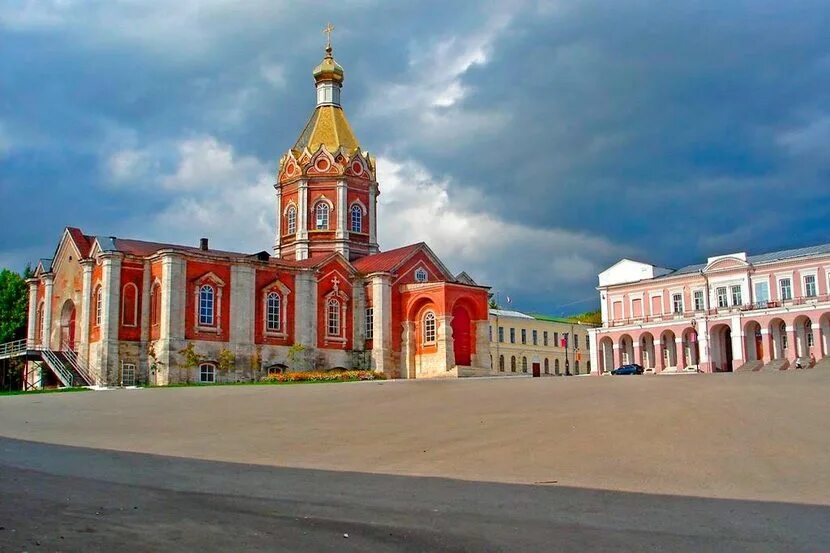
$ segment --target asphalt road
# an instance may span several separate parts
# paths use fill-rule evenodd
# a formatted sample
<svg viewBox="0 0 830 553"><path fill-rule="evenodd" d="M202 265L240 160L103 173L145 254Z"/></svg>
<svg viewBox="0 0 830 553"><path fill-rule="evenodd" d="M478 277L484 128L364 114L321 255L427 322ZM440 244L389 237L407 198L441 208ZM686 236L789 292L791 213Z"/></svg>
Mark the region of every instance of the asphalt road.
<svg viewBox="0 0 830 553"><path fill-rule="evenodd" d="M267 467L68 447L0 439L0 551L481 551L827 551L830 547L830 508L820 506L638 494L537 485L500 484L443 479Z"/></svg>

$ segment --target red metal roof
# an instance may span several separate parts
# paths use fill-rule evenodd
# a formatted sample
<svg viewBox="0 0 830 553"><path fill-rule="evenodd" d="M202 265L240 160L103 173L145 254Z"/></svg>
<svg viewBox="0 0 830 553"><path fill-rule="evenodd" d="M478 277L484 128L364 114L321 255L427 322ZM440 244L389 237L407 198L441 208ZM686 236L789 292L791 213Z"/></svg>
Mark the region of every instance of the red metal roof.
<svg viewBox="0 0 830 553"><path fill-rule="evenodd" d="M90 251L92 242L92 238L83 234L79 228L71 227L66 228L80 253L81 257L87 257Z"/></svg>
<svg viewBox="0 0 830 553"><path fill-rule="evenodd" d="M425 247L425 243L421 242L410 245L380 253L363 257L352 262L353 265L359 273L367 274L375 272L391 272L401 263L417 251Z"/></svg>

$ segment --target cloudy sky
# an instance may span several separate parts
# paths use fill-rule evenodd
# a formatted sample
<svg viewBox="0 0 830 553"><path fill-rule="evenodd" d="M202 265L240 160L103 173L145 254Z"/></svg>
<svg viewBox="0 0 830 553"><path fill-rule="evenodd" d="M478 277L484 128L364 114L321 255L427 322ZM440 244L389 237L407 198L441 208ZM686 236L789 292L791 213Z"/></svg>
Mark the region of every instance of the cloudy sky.
<svg viewBox="0 0 830 553"><path fill-rule="evenodd" d="M362 146L378 156L381 188L379 230L382 249L425 239L454 271L464 270L512 298L515 307L558 314L596 307L596 273L624 256L675 267L731 251L758 252L830 241L830 11L826 1L712 0L653 2L639 0L503 2L342 0L336 3L277 0L5 0L0 6L0 265L19 269L29 260L51 256L63 226L78 226L88 233L190 243L208 235L215 247L254 252L272 245L273 177L280 154L292 145L315 105L311 69L321 59L324 23L333 21L335 56L347 71L342 103Z"/></svg>

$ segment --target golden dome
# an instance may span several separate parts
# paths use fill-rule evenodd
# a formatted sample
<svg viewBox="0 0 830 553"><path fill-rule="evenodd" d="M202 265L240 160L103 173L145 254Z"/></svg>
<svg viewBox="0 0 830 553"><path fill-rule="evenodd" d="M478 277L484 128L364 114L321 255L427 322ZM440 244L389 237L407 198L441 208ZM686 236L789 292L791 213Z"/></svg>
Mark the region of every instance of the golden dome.
<svg viewBox="0 0 830 553"><path fill-rule="evenodd" d="M331 80L341 84L344 79L344 70L334 59L332 55L332 49L331 45L328 45L325 50L326 53L321 63L314 68L313 75L317 83L322 81Z"/></svg>
<svg viewBox="0 0 830 553"><path fill-rule="evenodd" d="M300 153L306 147L313 153L323 144L329 152L335 152L342 146L350 155L358 148L359 144L343 111L339 106L329 105L323 105L316 108L297 141L292 149Z"/></svg>

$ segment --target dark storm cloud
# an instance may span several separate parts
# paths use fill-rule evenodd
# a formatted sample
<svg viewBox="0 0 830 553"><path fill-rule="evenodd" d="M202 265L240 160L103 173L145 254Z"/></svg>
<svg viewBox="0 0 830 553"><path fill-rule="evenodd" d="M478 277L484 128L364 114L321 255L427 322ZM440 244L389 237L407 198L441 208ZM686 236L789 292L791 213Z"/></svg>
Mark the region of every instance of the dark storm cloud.
<svg viewBox="0 0 830 553"><path fill-rule="evenodd" d="M181 169L188 145L206 145L227 183L205 183L203 202L234 200L215 191L223 185L256 202L233 176L255 180L262 170L271 172L310 114L313 91L309 72L320 56L323 23L335 22L335 54L347 70L343 101L362 143L377 154L421 167L445 190L460 222L479 216L493 224L480 229L478 248L487 248L487 234L509 224L515 240L539 239L547 260L486 258L449 242L444 247L450 263L473 267L499 288L511 288L525 308L568 310L558 306L592 296L596 272L626 253L672 266L695 262L706 255L741 249L756 251L830 240L830 157L826 146L830 140L830 13L825 2L615 2L535 3L424 2L391 4L362 1L340 3L212 2L143 3L16 3L0 8L3 55L0 64L0 214L3 221L0 261L15 264L49 254L62 227L72 223L96 233L124 232L143 237L180 227L158 225L154 213L179 213L183 201L199 201L201 174ZM523 288L521 274L548 270L549 288L531 277ZM271 239L263 235L263 245L224 245L261 250Z"/></svg>

